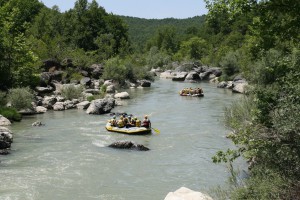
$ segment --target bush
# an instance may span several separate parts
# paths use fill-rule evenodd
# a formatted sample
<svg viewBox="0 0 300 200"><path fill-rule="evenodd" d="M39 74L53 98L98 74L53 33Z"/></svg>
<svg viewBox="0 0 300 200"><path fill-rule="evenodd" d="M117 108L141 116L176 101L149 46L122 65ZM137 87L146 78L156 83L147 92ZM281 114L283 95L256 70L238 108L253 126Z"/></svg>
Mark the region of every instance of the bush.
<svg viewBox="0 0 300 200"><path fill-rule="evenodd" d="M69 86L64 86L62 89L61 93L64 98L68 100L77 99L81 98L82 96L83 88L80 86L78 87L74 85L67 85Z"/></svg>
<svg viewBox="0 0 300 200"><path fill-rule="evenodd" d="M70 78L72 80L80 81L83 77L80 73L76 72L72 74Z"/></svg>
<svg viewBox="0 0 300 200"><path fill-rule="evenodd" d="M220 63L221 66L223 70L223 74L222 76L226 77L231 80L233 79L233 75L237 74L239 71L239 57L240 57L238 52L234 52L230 51L232 52L228 52L222 59Z"/></svg>
<svg viewBox="0 0 300 200"><path fill-rule="evenodd" d="M162 52L156 47L152 47L149 51L149 52L146 58L146 62L149 68L159 68L157 67L163 68L163 66L167 65L171 62L171 58L167 53L163 52Z"/></svg>
<svg viewBox="0 0 300 200"><path fill-rule="evenodd" d="M8 99L10 102L13 108L15 108L18 110L24 109L31 108L31 103L32 103L34 99L34 95L32 91L29 87L25 87L27 88L18 88L10 89L8 95Z"/></svg>
<svg viewBox="0 0 300 200"><path fill-rule="evenodd" d="M230 199L260 199L264 200L273 199L273 200L278 199L278 200L283 199L295 199L290 192L289 189L292 186L289 180L281 176L280 173L263 168L257 168L251 172L251 178L246 180L247 187L241 187L234 191Z"/></svg>
<svg viewBox="0 0 300 200"><path fill-rule="evenodd" d="M128 75L128 70L122 61L119 57L117 57L108 60L105 65L103 74L102 78L105 79L112 79L118 82L122 85L124 84L126 79L128 78L127 73Z"/></svg>
<svg viewBox="0 0 300 200"><path fill-rule="evenodd" d="M12 121L21 121L22 117L23 116L19 113L18 112L16 109L12 108L4 107L0 107L0 114L7 118L8 119Z"/></svg>
<svg viewBox="0 0 300 200"><path fill-rule="evenodd" d="M88 96L87 99L87 101L91 102L92 101L96 99L95 96Z"/></svg>

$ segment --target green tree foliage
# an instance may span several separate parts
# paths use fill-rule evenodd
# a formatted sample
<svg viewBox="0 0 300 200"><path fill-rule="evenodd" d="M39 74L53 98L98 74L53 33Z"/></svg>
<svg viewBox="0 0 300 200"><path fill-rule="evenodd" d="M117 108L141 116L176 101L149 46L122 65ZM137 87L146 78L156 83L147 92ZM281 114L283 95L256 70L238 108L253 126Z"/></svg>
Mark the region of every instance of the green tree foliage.
<svg viewBox="0 0 300 200"><path fill-rule="evenodd" d="M299 131L299 82L297 77L300 71L299 38L299 14L294 10L300 7L299 1L292 1L268 0L264 1L240 0L216 0L207 2L209 10L207 25L207 31L213 33L212 37L218 38L220 43L213 43L215 50L212 54L216 55L226 75L233 74L239 70L254 87L252 91L243 101L237 102L231 107L226 110L226 123L234 132L229 136L239 149L225 152L220 152L213 158L215 162L224 161L231 162L240 155L251 160L250 178L245 182L245 186L232 193L231 199L294 199L297 195L300 170L300 155L299 148L300 142ZM228 27L227 31L222 30L221 23L225 23Z"/></svg>
<svg viewBox="0 0 300 200"><path fill-rule="evenodd" d="M233 76L240 72L240 66L239 59L241 58L239 50L234 52L230 51L224 56L220 62L220 65L222 68L223 77L226 77L223 79L228 80L233 80L234 77Z"/></svg>
<svg viewBox="0 0 300 200"><path fill-rule="evenodd" d="M197 37L193 37L188 40L183 42L182 43L180 47L179 53L181 57L186 58L192 60L200 60L207 55L208 55L209 51L209 45L204 39Z"/></svg>
<svg viewBox="0 0 300 200"><path fill-rule="evenodd" d="M165 18L167 19L145 19L133 17L125 16L118 16L122 19L128 24L128 32L130 40L135 51L140 52L144 52L146 45L145 47L146 42L150 39L155 35L157 30L166 26L175 27L177 33L179 38L187 39L186 35L193 36L197 35L201 30L202 25L204 24L205 16L196 16L191 18L183 19ZM152 48L149 45L148 49Z"/></svg>
<svg viewBox="0 0 300 200"><path fill-rule="evenodd" d="M148 67L149 71L152 68L156 68L161 67L159 68L164 68L165 65L166 67L171 60L171 57L166 53L162 51L159 51L158 47L154 46L149 50L149 51L146 57L146 63Z"/></svg>
<svg viewBox="0 0 300 200"><path fill-rule="evenodd" d="M16 22L20 23L19 19L21 11L18 7L11 9L13 10L6 11L11 5L10 0L6 5L0 8L0 13L3 18L0 22L0 36L2 36L0 40L0 54L1 56L0 63L1 81L0 87L2 88L14 86L31 86L35 85L38 80L37 76L35 75L36 71L34 65L37 59L38 58L34 55L26 41L24 34L20 32L18 27L16 27Z"/></svg>
<svg viewBox="0 0 300 200"><path fill-rule="evenodd" d="M150 39L147 45L148 47L149 48L153 46L154 46L158 47L161 51L165 51L171 54L175 53L178 49L178 37L176 33L176 30L174 26L166 26L157 30L156 34Z"/></svg>
<svg viewBox="0 0 300 200"><path fill-rule="evenodd" d="M299 13L300 5L299 1L295 0L288 0L284 1L278 0L270 0L266 1L259 1L257 8L257 15L253 18L253 22L250 29L251 31L251 38L249 38L249 48L251 48L253 54L255 55L262 50L268 50L271 48L273 48L283 41L290 41L294 43L299 43L300 19ZM286 45L291 45L287 43Z"/></svg>
<svg viewBox="0 0 300 200"><path fill-rule="evenodd" d="M126 66L126 65L123 60L122 60L118 57L114 57L116 58L109 59L106 63L104 68L104 72L102 78L107 79L112 79L118 82L122 85L126 82L123 82L127 79L128 79L133 76L132 70L131 66Z"/></svg>
<svg viewBox="0 0 300 200"><path fill-rule="evenodd" d="M137 80L144 79L153 80L153 77L148 73L146 72L148 71L147 66L141 66L140 64L139 57L127 57L123 59L119 57L115 57L110 59L105 63L104 72L102 78L108 80L112 79L116 81L122 86L124 85L126 80L128 80L132 82L136 82Z"/></svg>

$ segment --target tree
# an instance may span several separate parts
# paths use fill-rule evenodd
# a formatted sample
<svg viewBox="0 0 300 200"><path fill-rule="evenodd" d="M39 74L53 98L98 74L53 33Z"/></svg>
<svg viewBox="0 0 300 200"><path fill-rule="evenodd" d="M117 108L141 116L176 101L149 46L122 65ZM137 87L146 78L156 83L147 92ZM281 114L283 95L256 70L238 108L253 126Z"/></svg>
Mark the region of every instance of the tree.
<svg viewBox="0 0 300 200"><path fill-rule="evenodd" d="M178 38L176 32L176 28L173 26L164 26L160 28L159 28L154 36L149 40L147 45L149 49L154 46L158 47L161 51L165 51L169 53L170 54L174 53L178 50L179 44Z"/></svg>
<svg viewBox="0 0 300 200"><path fill-rule="evenodd" d="M16 23L19 19L20 12L18 8L14 8L8 13L6 13L5 10L0 10L4 17L4 19L1 23L0 35L2 36L0 42L0 53L2 58L0 61L0 69L3 80L1 83L2 88L14 86L31 86L35 84L38 78L35 76L36 68L33 66L37 59L34 55L29 46L26 42L24 34L15 27Z"/></svg>
<svg viewBox="0 0 300 200"><path fill-rule="evenodd" d="M130 47L128 41L128 28L127 26L122 19L118 17L113 15L114 14L110 14L105 17L105 20L107 24L107 31L112 34L115 42L113 49L113 55L116 55L120 53L122 48L126 48L129 49ZM122 45L126 45L127 46L122 46Z"/></svg>
<svg viewBox="0 0 300 200"><path fill-rule="evenodd" d="M182 43L180 47L179 54L180 54L184 57L188 58L189 59L201 60L202 58L208 54L209 50L209 46L207 42L203 39L198 37L193 37L188 40L183 42Z"/></svg>

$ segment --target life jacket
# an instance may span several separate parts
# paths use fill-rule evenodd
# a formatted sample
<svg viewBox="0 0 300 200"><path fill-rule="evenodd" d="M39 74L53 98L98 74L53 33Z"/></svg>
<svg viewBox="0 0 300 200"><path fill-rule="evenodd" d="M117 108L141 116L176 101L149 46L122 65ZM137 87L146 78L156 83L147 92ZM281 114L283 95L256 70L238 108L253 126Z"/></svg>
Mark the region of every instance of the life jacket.
<svg viewBox="0 0 300 200"><path fill-rule="evenodd" d="M117 122L116 119L111 119L110 122L112 126L116 126Z"/></svg>
<svg viewBox="0 0 300 200"><path fill-rule="evenodd" d="M147 127L147 129L150 125L150 120L148 119L144 120L143 121L142 127L143 125L143 127Z"/></svg>
<svg viewBox="0 0 300 200"><path fill-rule="evenodd" d="M141 121L140 120L136 120L136 127L141 127Z"/></svg>
<svg viewBox="0 0 300 200"><path fill-rule="evenodd" d="M117 124L119 128L123 128L124 127L124 123L123 120L119 119L121 120L118 120Z"/></svg>
<svg viewBox="0 0 300 200"><path fill-rule="evenodd" d="M129 121L128 118L124 117L123 120L124 125L126 125L128 122Z"/></svg>
<svg viewBox="0 0 300 200"><path fill-rule="evenodd" d="M132 126L136 126L136 122L133 118L130 123Z"/></svg>

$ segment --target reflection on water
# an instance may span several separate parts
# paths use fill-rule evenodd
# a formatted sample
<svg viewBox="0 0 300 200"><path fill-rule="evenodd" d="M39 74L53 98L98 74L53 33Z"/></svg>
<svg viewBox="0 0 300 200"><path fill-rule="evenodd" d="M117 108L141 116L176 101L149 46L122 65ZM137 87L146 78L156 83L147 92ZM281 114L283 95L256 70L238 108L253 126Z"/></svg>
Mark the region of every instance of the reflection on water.
<svg viewBox="0 0 300 200"><path fill-rule="evenodd" d="M104 127L110 115L87 115L84 111L72 110L57 112L50 111L45 114L27 117L19 123L14 123L11 128L14 133L14 140L11 155L0 157L0 168L1 178L0 199L41 199L45 200L62 199L68 199L79 200L83 199L120 200L146 200L163 199L169 191L173 191L183 186L196 190L205 190L224 183L229 175L223 165L216 165L211 162L211 158L217 150L222 150L232 147L230 141L224 137L227 133L222 121L223 108L239 97L239 95L233 95L230 90L217 89L215 85L207 83L180 83L167 80L158 80L149 88L128 90L132 98L122 107L116 107L112 112L125 112L142 118L144 114L149 114L152 126L160 130L160 134L153 133L152 135L138 136L125 135L107 132ZM144 145L152 150L143 152L106 148L109 144L119 140L130 140ZM177 94L183 87L199 87L203 88L205 97L182 97ZM47 126L37 127L31 127L32 122L41 120Z"/></svg>

